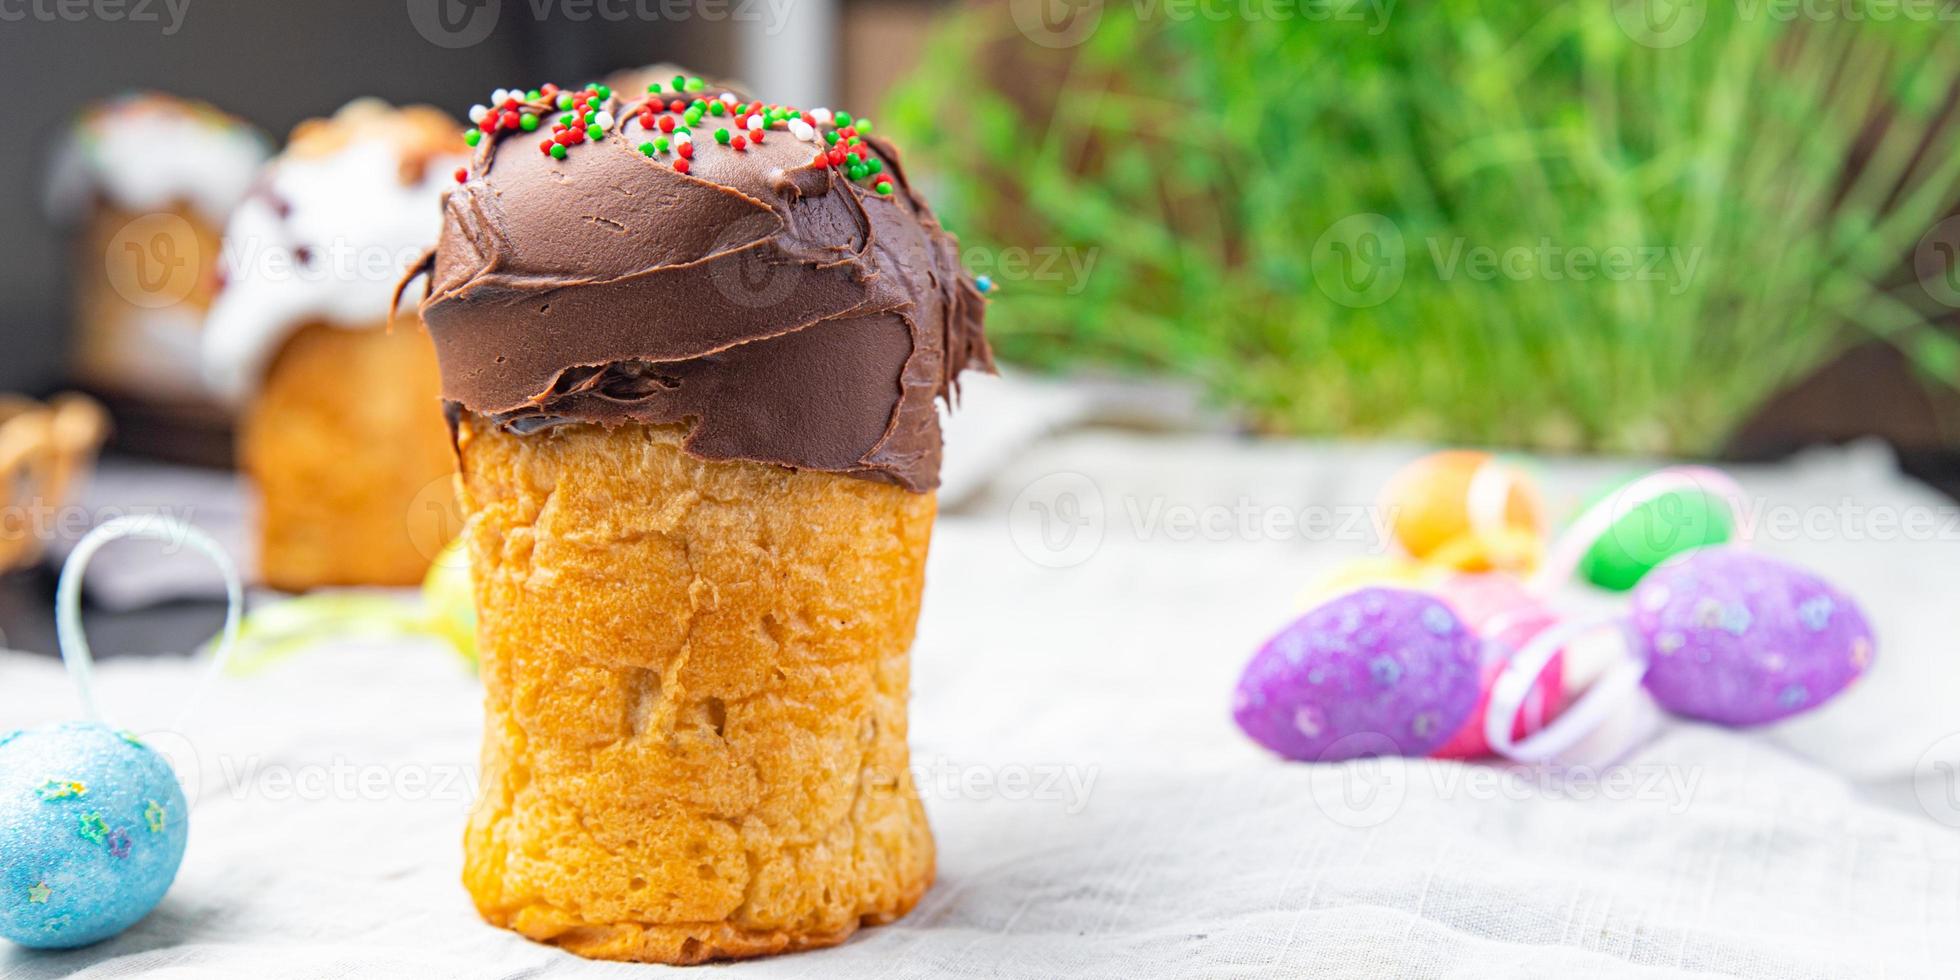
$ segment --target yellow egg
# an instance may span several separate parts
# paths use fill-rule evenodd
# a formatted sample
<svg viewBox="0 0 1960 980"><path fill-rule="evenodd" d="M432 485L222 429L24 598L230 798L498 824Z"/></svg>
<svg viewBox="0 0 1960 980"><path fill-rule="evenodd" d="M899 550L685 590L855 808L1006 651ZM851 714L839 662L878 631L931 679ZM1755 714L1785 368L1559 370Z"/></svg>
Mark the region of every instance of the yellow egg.
<svg viewBox="0 0 1960 980"><path fill-rule="evenodd" d="M1398 586L1428 589L1439 583L1446 573L1440 568L1398 556L1370 556L1354 560L1340 567L1330 574L1312 583L1300 594L1297 605L1300 610L1305 611L1352 591L1369 586Z"/></svg>
<svg viewBox="0 0 1960 980"><path fill-rule="evenodd" d="M1380 503L1389 516L1394 540L1410 558L1427 563L1465 571L1520 570L1534 566L1543 547L1544 529L1540 497L1529 476L1518 467L1477 450L1445 450L1415 460L1394 475L1384 489Z"/></svg>

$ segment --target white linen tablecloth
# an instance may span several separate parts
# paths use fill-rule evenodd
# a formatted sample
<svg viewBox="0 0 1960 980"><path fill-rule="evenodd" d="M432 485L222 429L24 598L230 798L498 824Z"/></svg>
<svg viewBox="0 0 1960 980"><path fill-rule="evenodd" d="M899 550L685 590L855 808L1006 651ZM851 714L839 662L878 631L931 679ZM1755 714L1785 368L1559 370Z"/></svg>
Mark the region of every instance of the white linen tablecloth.
<svg viewBox="0 0 1960 980"><path fill-rule="evenodd" d="M1960 746L1960 534L1943 499L1894 475L1884 454L1860 447L1737 472L1759 506L1818 515L1797 535L1759 535L1759 547L1821 570L1864 599L1880 637L1873 673L1826 710L1766 732L1739 733L1673 722L1615 766L1563 778L1509 767L1403 760L1316 766L1280 763L1241 738L1228 717L1229 691L1248 652L1287 618L1301 587L1346 559L1381 549L1366 513L1378 485L1414 447L1250 443L1218 435L1159 437L1088 432L1055 437L1002 463L992 483L940 518L914 663L914 760L940 847L938 882L912 915L830 950L725 967L738 977L1240 977L1614 976L1895 977L1954 975L1960 950ZM162 908L125 935L87 950L43 955L0 945L4 977L472 978L650 976L665 968L589 963L481 924L459 883L461 826L474 783L480 692L457 658L436 646L407 644L322 647L249 677L221 681L178 729L171 722L197 682L192 666L176 658L112 660L97 672L105 709L174 756L194 797L187 863ZM0 652L0 728L74 716L75 700L55 661ZM1563 510L1603 480L1638 469L1628 462L1560 461L1540 465L1549 498ZM1874 508L1949 518L1904 540L1869 527ZM1307 512L1314 529L1283 531L1278 511ZM1574 609L1611 601L1574 593Z"/></svg>

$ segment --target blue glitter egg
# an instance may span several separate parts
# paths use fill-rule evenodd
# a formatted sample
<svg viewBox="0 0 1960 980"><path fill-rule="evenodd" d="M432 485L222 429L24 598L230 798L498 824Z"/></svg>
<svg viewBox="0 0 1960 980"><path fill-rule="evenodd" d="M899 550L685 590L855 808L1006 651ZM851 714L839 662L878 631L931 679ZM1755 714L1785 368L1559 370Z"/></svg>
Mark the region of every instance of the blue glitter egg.
<svg viewBox="0 0 1960 980"><path fill-rule="evenodd" d="M71 948L113 937L141 919L157 905L177 874L187 841L187 804L174 773L162 757L136 739L93 723L67 723L0 735L0 936L32 948Z"/></svg>

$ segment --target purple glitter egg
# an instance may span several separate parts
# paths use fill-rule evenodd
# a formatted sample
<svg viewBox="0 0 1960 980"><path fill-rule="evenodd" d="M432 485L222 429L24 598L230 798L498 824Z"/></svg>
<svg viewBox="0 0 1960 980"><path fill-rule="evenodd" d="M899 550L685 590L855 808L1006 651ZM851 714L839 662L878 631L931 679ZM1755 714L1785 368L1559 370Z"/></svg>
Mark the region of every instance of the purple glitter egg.
<svg viewBox="0 0 1960 980"><path fill-rule="evenodd" d="M1873 634L1862 611L1848 596L1808 572L1761 555L1727 546L1700 549L1651 573L1634 591L1632 627L1646 645L1650 666L1644 683L1660 704L1673 713L1735 727L1767 723L1813 708L1837 694L1865 671L1874 656Z"/></svg>
<svg viewBox="0 0 1960 980"><path fill-rule="evenodd" d="M1234 691L1234 720L1251 739L1291 760L1328 761L1383 754L1426 755L1447 741L1469 716L1479 696L1480 643L1453 612L1434 596L1402 589L1366 588L1322 604L1278 633L1253 656Z"/></svg>

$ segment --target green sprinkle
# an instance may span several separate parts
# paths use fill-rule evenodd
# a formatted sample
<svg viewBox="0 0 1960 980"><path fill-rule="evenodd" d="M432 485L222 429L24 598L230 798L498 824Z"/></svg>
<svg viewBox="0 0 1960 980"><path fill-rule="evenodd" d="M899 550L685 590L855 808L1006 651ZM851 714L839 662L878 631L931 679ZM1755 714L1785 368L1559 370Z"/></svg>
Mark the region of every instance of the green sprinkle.
<svg viewBox="0 0 1960 980"><path fill-rule="evenodd" d="M731 134L726 128L717 128L714 133L714 137L718 143L726 145L730 142Z"/></svg>
<svg viewBox="0 0 1960 980"><path fill-rule="evenodd" d="M563 93L558 97L557 104L558 108L563 109L569 109L574 103L574 98L568 93Z"/></svg>
<svg viewBox="0 0 1960 980"><path fill-rule="evenodd" d="M669 141L665 136L654 138L653 145L656 151L664 153L668 151L669 147Z"/></svg>
<svg viewBox="0 0 1960 980"><path fill-rule="evenodd" d="M852 118L848 112L839 111L833 114L835 123L838 127L849 127L852 122Z"/></svg>
<svg viewBox="0 0 1960 980"><path fill-rule="evenodd" d="M532 102L539 101L542 97L542 92L538 89L532 89L527 92L526 101Z"/></svg>
<svg viewBox="0 0 1960 980"><path fill-rule="evenodd" d="M718 100L710 103L708 109L709 113L716 116L720 116L725 114L727 110L725 104Z"/></svg>
<svg viewBox="0 0 1960 980"><path fill-rule="evenodd" d="M689 91L702 91L705 87L705 83L700 77L691 77L686 80L686 89Z"/></svg>
<svg viewBox="0 0 1960 980"><path fill-rule="evenodd" d="M479 145L482 135L480 130L472 129L465 132L464 137L464 141L468 146L473 147Z"/></svg>
<svg viewBox="0 0 1960 980"><path fill-rule="evenodd" d="M683 133L691 133L690 127L686 125L677 125L675 132L676 134Z"/></svg>
<svg viewBox="0 0 1960 980"><path fill-rule="evenodd" d="M520 128L526 132L531 132L536 130L539 126L539 118L534 114L524 114L520 116Z"/></svg>
<svg viewBox="0 0 1960 980"><path fill-rule="evenodd" d="M874 174L881 173L885 167L881 159L875 157L868 161L869 170Z"/></svg>
<svg viewBox="0 0 1960 980"><path fill-rule="evenodd" d="M609 87L602 84L593 86L593 91L595 91L599 98L604 99L611 97L611 91Z"/></svg>
<svg viewBox="0 0 1960 980"><path fill-rule="evenodd" d="M882 194L889 195L893 193L893 185L888 181L882 181L877 184L875 189Z"/></svg>
<svg viewBox="0 0 1960 980"><path fill-rule="evenodd" d="M650 142L644 142L638 146L639 152L646 156L653 156L656 151L654 144Z"/></svg>
<svg viewBox="0 0 1960 980"><path fill-rule="evenodd" d="M594 141L602 141L605 135L605 130L601 127L597 125L589 125L586 131L588 138Z"/></svg>
<svg viewBox="0 0 1960 980"><path fill-rule="evenodd" d="M567 113L559 116L559 124L570 127L576 120L575 114Z"/></svg>
<svg viewBox="0 0 1960 980"><path fill-rule="evenodd" d="M827 144L834 145L837 143L839 138L835 130L827 131L823 134Z"/></svg>
<svg viewBox="0 0 1960 980"><path fill-rule="evenodd" d="M91 812L81 816L79 820L78 831L81 837L99 845L105 841L110 828L98 813Z"/></svg>
<svg viewBox="0 0 1960 980"><path fill-rule="evenodd" d="M872 123L868 120L859 120L856 124L856 128L860 134L868 134L872 132Z"/></svg>
<svg viewBox="0 0 1960 980"><path fill-rule="evenodd" d="M657 94L662 91L662 85L658 82L653 82L648 85L646 90L648 93Z"/></svg>
<svg viewBox="0 0 1960 980"><path fill-rule="evenodd" d="M596 112L589 110L583 114L580 120L582 124L591 125L596 119Z"/></svg>
<svg viewBox="0 0 1960 980"><path fill-rule="evenodd" d="M868 175L868 171L863 164L853 163L848 166L846 171L848 179L855 181L862 180Z"/></svg>
<svg viewBox="0 0 1960 980"><path fill-rule="evenodd" d="M561 160L565 159L567 152L566 147L562 144L554 143L550 150L550 155L555 159Z"/></svg>
<svg viewBox="0 0 1960 980"><path fill-rule="evenodd" d="M678 74L671 80L672 89L677 93L684 90L686 83L686 77Z"/></svg>

